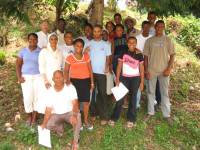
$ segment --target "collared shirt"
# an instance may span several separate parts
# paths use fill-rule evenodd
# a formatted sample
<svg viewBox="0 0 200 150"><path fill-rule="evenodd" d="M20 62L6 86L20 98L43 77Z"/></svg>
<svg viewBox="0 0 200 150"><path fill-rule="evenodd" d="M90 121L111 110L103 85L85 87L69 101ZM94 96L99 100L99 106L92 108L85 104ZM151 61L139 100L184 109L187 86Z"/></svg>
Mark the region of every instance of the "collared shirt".
<svg viewBox="0 0 200 150"><path fill-rule="evenodd" d="M102 40L99 41L91 40L89 44L90 44L90 56L93 72L99 74L104 74L105 69L106 65L106 57L111 55L111 45L106 42Z"/></svg>
<svg viewBox="0 0 200 150"><path fill-rule="evenodd" d="M62 63L63 59L62 52L58 49L57 48L54 52L51 48L52 47L47 46L47 48L42 49L39 56L39 70L41 74L45 74L48 80L48 81L52 81L52 79L54 71L59 70L61 70Z"/></svg>
<svg viewBox="0 0 200 150"><path fill-rule="evenodd" d="M38 48L39 46L42 50L42 48L46 48L48 43L48 34L49 36L48 32L46 35L43 31L40 31L36 33L38 36Z"/></svg>
<svg viewBox="0 0 200 150"><path fill-rule="evenodd" d="M160 37L156 36L154 36L148 39L147 40L144 47L144 55L148 56L148 70L152 76L156 76L162 74L165 69L167 68L169 60L169 56L176 53L175 52L174 45L170 38L165 35L164 35Z"/></svg>
<svg viewBox="0 0 200 150"><path fill-rule="evenodd" d="M73 108L73 101L76 100L77 100L77 93L75 87L71 84L67 86L65 84L63 88L61 91L57 92L54 87L52 87L48 90L47 91L46 95L47 101L46 107L48 107L52 108L52 113L55 114L63 114L69 112L71 112Z"/></svg>
<svg viewBox="0 0 200 150"><path fill-rule="evenodd" d="M63 44L64 45L60 45L59 48L61 50L63 57L62 67L63 69L65 65L65 61L68 55L74 52L74 46L73 45L69 45Z"/></svg>
<svg viewBox="0 0 200 150"><path fill-rule="evenodd" d="M129 34L128 32L128 37L134 37L141 33L141 31L137 29L134 28Z"/></svg>
<svg viewBox="0 0 200 150"><path fill-rule="evenodd" d="M55 33L57 34L58 38L58 45L62 45L65 44L64 37L64 33L62 33L58 30L57 29Z"/></svg>
<svg viewBox="0 0 200 150"><path fill-rule="evenodd" d="M31 51L27 46L26 48L24 48L19 52L18 57L22 59L23 59L22 70L21 69L22 74L30 75L34 75L39 74L39 68L38 59L40 51L40 49L38 46L35 50Z"/></svg>

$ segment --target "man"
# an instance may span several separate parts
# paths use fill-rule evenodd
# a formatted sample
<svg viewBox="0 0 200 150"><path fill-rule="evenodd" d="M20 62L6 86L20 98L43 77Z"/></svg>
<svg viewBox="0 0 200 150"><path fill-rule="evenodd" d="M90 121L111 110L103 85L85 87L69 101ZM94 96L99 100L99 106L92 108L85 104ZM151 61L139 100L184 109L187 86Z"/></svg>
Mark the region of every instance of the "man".
<svg viewBox="0 0 200 150"><path fill-rule="evenodd" d="M143 21L142 24L142 33L140 33L140 34L136 36L137 41L137 45L136 48L139 49L143 54L144 47L146 40L150 38L151 36L150 34L149 36L150 22L148 21ZM137 99L137 108L140 108L141 90L139 89L138 88Z"/></svg>
<svg viewBox="0 0 200 150"><path fill-rule="evenodd" d="M111 45L106 42L102 40L102 27L98 25L95 25L93 31L93 40L90 41L90 55L93 73L94 73L94 83L96 88L97 86L98 94L99 98L96 99L95 97L96 93L94 91L92 98L90 110L91 110L91 115L93 118L93 122L94 120L96 115L99 115L101 120L101 125L105 125L107 122L109 118L108 115L108 97L106 93L106 73L108 73L110 65L111 47Z"/></svg>
<svg viewBox="0 0 200 150"><path fill-rule="evenodd" d="M65 24L65 20L63 18L59 18L61 19L58 19L57 26L55 33L57 34L58 38L58 45L61 45L65 44L64 36L66 23Z"/></svg>
<svg viewBox="0 0 200 150"><path fill-rule="evenodd" d="M170 38L163 34L163 32L165 28L165 24L163 20L158 20L155 25L155 36L152 37L147 40L145 44L144 51L144 60L145 72L145 76L148 81L147 91L148 101L148 115L145 119L146 122L155 113L154 108L155 93L157 78L158 78L160 84L161 98L161 110L163 114L163 117L167 120L169 124L171 124L170 113L170 103L168 91L169 85L169 76L171 72L173 66L175 55L174 45L170 39Z"/></svg>
<svg viewBox="0 0 200 150"><path fill-rule="evenodd" d="M135 28L136 23L136 19L129 16L125 19L124 23L126 27L126 31L128 32L126 32L128 37L134 37L132 36L136 37L139 33L140 35L140 31L139 30Z"/></svg>
<svg viewBox="0 0 200 150"><path fill-rule="evenodd" d="M120 24L122 24L122 17L120 13L115 13L114 18L115 25Z"/></svg>
<svg viewBox="0 0 200 150"><path fill-rule="evenodd" d="M38 36L38 47L42 49L47 47L48 40L49 28L48 22L49 21L45 20L41 22L40 27L41 31L40 31L36 33Z"/></svg>
<svg viewBox="0 0 200 150"><path fill-rule="evenodd" d="M48 99L46 106L45 114L43 122L41 125L42 128L46 128L54 131L61 136L63 135L64 129L63 127L65 121L66 122L70 123L73 127L74 133L73 146L73 150L77 150L78 148L78 143L80 130L81 124L81 116L79 112L78 105L77 95L75 87L72 85L68 85L70 86L65 85L64 80L63 72L59 70L58 70L54 72L53 76L53 80L55 84L55 85L48 90L46 98Z"/></svg>
<svg viewBox="0 0 200 150"><path fill-rule="evenodd" d="M84 36L79 37L84 41L85 45L84 48L88 48L89 47L89 43L92 39L93 38L92 35L93 31L93 27L90 23L86 23L84 27Z"/></svg>

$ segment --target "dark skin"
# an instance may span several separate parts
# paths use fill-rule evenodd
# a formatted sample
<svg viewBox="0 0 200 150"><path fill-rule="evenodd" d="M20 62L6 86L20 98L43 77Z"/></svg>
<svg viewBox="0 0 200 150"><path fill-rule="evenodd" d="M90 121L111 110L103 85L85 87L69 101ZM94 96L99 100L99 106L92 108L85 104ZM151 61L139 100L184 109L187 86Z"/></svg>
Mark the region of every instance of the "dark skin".
<svg viewBox="0 0 200 150"><path fill-rule="evenodd" d="M80 42L78 42L74 44L75 51L74 54L74 56L77 58L75 59L82 60L83 56L83 44ZM84 118L84 122L87 126L88 122L88 118L89 106L89 102L83 102L83 110ZM66 82L66 84L69 85L70 83L70 79L69 75L70 69L70 64L66 63L65 62L64 75ZM87 63L88 69L90 72L91 88L90 90L93 91L94 87L93 71L92 70L91 62L89 62Z"/></svg>
<svg viewBox="0 0 200 150"><path fill-rule="evenodd" d="M168 76L171 74L171 70L172 70L175 57L175 54L171 54L173 55L170 55L170 57L167 68L163 71L163 76L167 77ZM165 28L165 24L161 23L160 23L156 25L155 24L156 36L159 37L163 36L163 32ZM148 56L144 56L144 65L145 73L145 77L147 80L151 79L151 75L148 70Z"/></svg>
<svg viewBox="0 0 200 150"><path fill-rule="evenodd" d="M25 82L25 80L22 75L22 71L21 73L23 63L23 59L19 57L17 57L16 64L16 72L19 85L20 84ZM38 40L36 37L32 36L31 35L28 39L29 46L28 47L31 52L33 52L35 49L36 51ZM31 113L28 113L28 117L27 122L28 120L29 125L31 125L35 124L35 120L36 120L37 113L35 111Z"/></svg>
<svg viewBox="0 0 200 150"><path fill-rule="evenodd" d="M57 29L62 33L64 33L65 29L65 26L66 24L64 20L59 20L57 24Z"/></svg>

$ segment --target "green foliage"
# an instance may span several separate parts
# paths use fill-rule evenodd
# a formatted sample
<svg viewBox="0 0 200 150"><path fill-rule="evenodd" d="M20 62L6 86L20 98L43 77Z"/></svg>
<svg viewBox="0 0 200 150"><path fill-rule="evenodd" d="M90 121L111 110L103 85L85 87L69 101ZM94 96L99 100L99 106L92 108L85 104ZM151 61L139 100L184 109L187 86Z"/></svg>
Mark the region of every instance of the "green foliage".
<svg viewBox="0 0 200 150"><path fill-rule="evenodd" d="M8 142L2 142L4 143L0 143L0 150L15 150L16 148L14 145Z"/></svg>
<svg viewBox="0 0 200 150"><path fill-rule="evenodd" d="M108 2L107 2L109 7L112 11L116 11L117 3L117 1L115 0L108 0Z"/></svg>
<svg viewBox="0 0 200 150"><path fill-rule="evenodd" d="M156 12L159 16L168 16L178 14L184 15L188 15L188 14L192 13L196 16L200 16L200 8L198 7L200 3L199 0L194 0L190 1L184 0L158 0L160 1L154 0L137 0L138 4L139 11L140 10L148 10L146 11L152 10Z"/></svg>
<svg viewBox="0 0 200 150"><path fill-rule="evenodd" d="M6 62L6 55L4 51L0 50L0 66L5 64Z"/></svg>

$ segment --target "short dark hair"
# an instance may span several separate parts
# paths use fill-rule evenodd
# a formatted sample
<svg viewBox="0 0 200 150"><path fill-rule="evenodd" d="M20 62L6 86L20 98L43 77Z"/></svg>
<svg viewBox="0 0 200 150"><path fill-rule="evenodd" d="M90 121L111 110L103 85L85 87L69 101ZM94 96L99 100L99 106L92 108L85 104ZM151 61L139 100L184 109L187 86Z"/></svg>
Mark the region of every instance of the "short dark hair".
<svg viewBox="0 0 200 150"><path fill-rule="evenodd" d="M38 35L35 33L29 33L28 35L28 39L32 36L37 39L38 39Z"/></svg>
<svg viewBox="0 0 200 150"><path fill-rule="evenodd" d="M105 26L107 29L107 27L109 23L112 24L114 30L115 26L114 23L112 21L108 21L108 23L107 21Z"/></svg>
<svg viewBox="0 0 200 150"><path fill-rule="evenodd" d="M79 42L82 43L83 47L84 47L85 44L83 40L84 39L78 38L73 41L73 45L74 45Z"/></svg>
<svg viewBox="0 0 200 150"><path fill-rule="evenodd" d="M127 41L132 40L130 39L134 39L137 43L137 38L135 36L131 36L129 37L128 37Z"/></svg>
<svg viewBox="0 0 200 150"><path fill-rule="evenodd" d="M65 31L64 38L67 34L71 34L73 37L73 33L71 31L67 31L66 33Z"/></svg>
<svg viewBox="0 0 200 150"><path fill-rule="evenodd" d="M115 26L115 30L117 28L122 28L124 31L124 26L122 24L118 24Z"/></svg>
<svg viewBox="0 0 200 150"><path fill-rule="evenodd" d="M164 21L162 20L158 20L157 22L156 20L155 26L157 26L159 24L164 24L165 25Z"/></svg>
<svg viewBox="0 0 200 150"><path fill-rule="evenodd" d="M144 26L145 25L147 24L150 25L150 22L148 21L143 21L142 24L142 29Z"/></svg>
<svg viewBox="0 0 200 150"><path fill-rule="evenodd" d="M157 15L155 11L150 11L149 10L148 15L153 15L151 14L156 15Z"/></svg>
<svg viewBox="0 0 200 150"><path fill-rule="evenodd" d="M60 18L59 17L58 22L61 21L63 21L65 24L65 19L64 18Z"/></svg>
<svg viewBox="0 0 200 150"><path fill-rule="evenodd" d="M100 28L102 30L103 29L101 25L97 24L93 26L95 27L93 28Z"/></svg>
<svg viewBox="0 0 200 150"><path fill-rule="evenodd" d="M88 23L87 22L84 26L84 28L87 27L91 28L92 30L93 28L92 24Z"/></svg>
<svg viewBox="0 0 200 150"><path fill-rule="evenodd" d="M119 13L115 13L114 16L114 18L118 16L121 18L122 18L121 14Z"/></svg>

